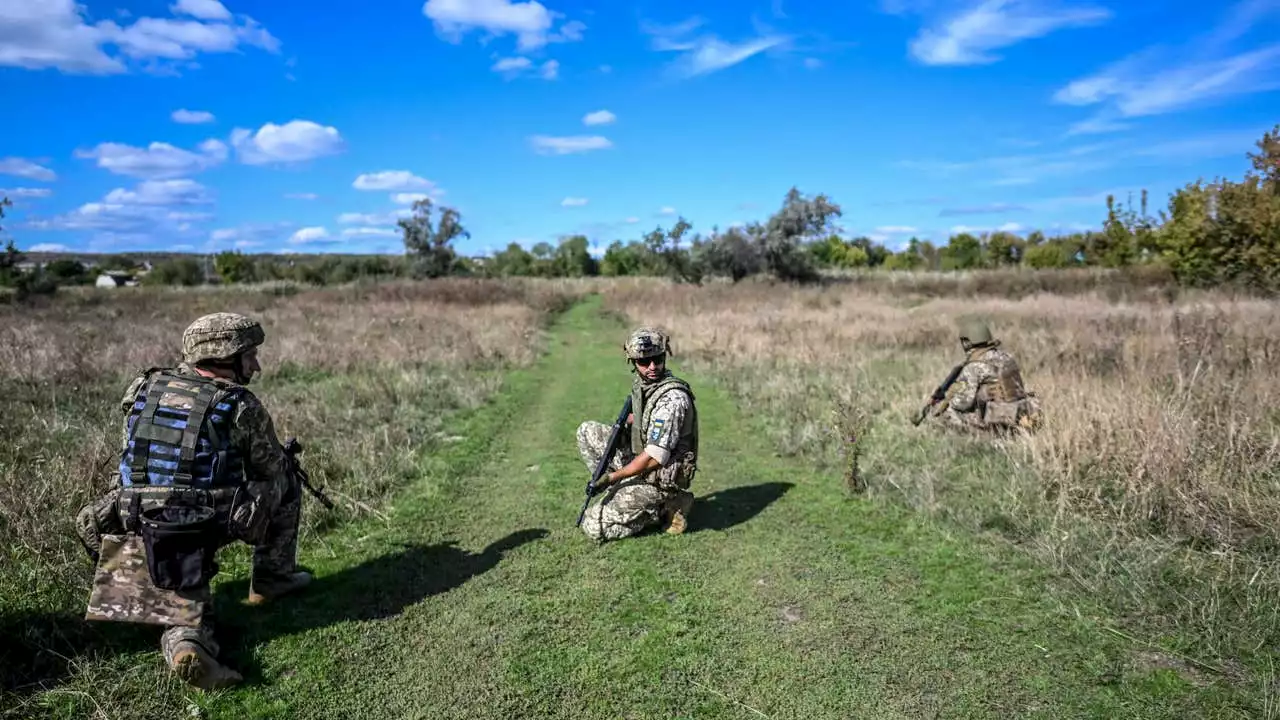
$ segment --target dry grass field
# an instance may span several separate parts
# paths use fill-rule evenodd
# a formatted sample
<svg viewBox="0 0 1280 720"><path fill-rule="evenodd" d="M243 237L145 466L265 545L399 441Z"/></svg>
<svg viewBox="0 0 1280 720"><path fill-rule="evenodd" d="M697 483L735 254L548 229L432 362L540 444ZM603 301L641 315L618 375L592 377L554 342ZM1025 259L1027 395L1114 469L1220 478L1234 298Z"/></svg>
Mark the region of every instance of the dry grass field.
<svg viewBox="0 0 1280 720"><path fill-rule="evenodd" d="M605 290L609 307L635 321L655 322L669 329L686 366L718 376L749 414L767 417L768 441L779 451L844 470L856 459L866 490L966 527L998 531L1050 562L1078 592L1108 596L1147 635L1200 658L1232 662L1270 658L1280 637L1280 571L1275 559L1280 533L1280 303L1207 294L1175 294L1159 288L1057 276L1053 283L1071 292L1043 293L1044 275L1016 272L961 275L899 274L814 288L794 288L760 281L695 287L638 282L613 283ZM1047 424L1034 436L1008 440L973 440L910 424L910 416L962 355L955 333L959 318L981 316L1021 364L1026 382L1043 400Z"/></svg>

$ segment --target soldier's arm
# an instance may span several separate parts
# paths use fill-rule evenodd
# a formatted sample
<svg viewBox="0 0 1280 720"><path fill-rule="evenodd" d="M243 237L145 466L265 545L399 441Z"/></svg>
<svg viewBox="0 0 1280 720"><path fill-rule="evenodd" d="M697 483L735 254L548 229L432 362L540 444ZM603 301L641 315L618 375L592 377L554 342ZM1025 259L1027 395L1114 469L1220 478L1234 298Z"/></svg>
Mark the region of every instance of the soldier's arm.
<svg viewBox="0 0 1280 720"><path fill-rule="evenodd" d="M231 441L242 451L245 461L245 470L251 493L271 512L277 507L289 484L288 460L275 431L273 421L266 409L254 395L246 391L233 420Z"/></svg>
<svg viewBox="0 0 1280 720"><path fill-rule="evenodd" d="M665 465L670 461L690 404L689 396L682 389L666 392L659 400L652 413L644 450L625 466L607 476L606 484L649 472Z"/></svg>
<svg viewBox="0 0 1280 720"><path fill-rule="evenodd" d="M969 412L975 407L980 386L990 373L989 368L985 363L977 362L969 362L962 370L956 382L952 385L948 406L960 412Z"/></svg>

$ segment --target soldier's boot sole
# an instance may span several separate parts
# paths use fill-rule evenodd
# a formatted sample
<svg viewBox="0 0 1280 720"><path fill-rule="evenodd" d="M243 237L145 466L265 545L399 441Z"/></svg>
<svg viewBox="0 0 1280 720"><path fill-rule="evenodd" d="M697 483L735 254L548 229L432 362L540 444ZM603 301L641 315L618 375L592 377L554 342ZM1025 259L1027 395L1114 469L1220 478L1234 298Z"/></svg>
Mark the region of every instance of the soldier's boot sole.
<svg viewBox="0 0 1280 720"><path fill-rule="evenodd" d="M245 603L251 606L257 606L301 589L310 584L312 576L309 572L299 571L290 574L281 580L259 583L251 583L251 587Z"/></svg>
<svg viewBox="0 0 1280 720"><path fill-rule="evenodd" d="M202 648L194 643L183 643L175 654L173 660L173 670L182 680L193 686L206 691L221 689L240 683L243 679L239 673L219 663Z"/></svg>
<svg viewBox="0 0 1280 720"><path fill-rule="evenodd" d="M673 502L669 521L665 530L667 534L677 535L684 533L687 528L688 520L688 516L692 508L694 498L692 494L683 495L677 500Z"/></svg>

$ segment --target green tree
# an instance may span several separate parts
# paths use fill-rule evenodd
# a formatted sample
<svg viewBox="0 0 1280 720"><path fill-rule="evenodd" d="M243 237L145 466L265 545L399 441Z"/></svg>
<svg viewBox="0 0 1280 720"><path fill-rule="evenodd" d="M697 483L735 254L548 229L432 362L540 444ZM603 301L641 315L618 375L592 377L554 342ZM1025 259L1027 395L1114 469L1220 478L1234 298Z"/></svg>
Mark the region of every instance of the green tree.
<svg viewBox="0 0 1280 720"><path fill-rule="evenodd" d="M947 245L940 250L940 269L945 270L962 270L975 269L982 266L983 249L981 241L970 233L964 232L950 237Z"/></svg>
<svg viewBox="0 0 1280 720"><path fill-rule="evenodd" d="M405 248L412 261L412 272L415 277L437 278L448 274L454 269L456 256L452 243L459 237L470 238L470 234L461 224L460 214L453 208L443 207L438 223L433 224L432 217L433 202L429 198L423 198L413 203L411 217L398 220L397 224L402 229Z"/></svg>
<svg viewBox="0 0 1280 720"><path fill-rule="evenodd" d="M810 253L803 251L802 242L829 232L833 218L842 216L842 209L822 193L811 199L804 196L793 186L787 194L781 208L770 217L765 227L762 253L767 267L780 280L805 282L815 280L818 276Z"/></svg>
<svg viewBox="0 0 1280 720"><path fill-rule="evenodd" d="M590 255L588 239L580 234L564 238L555 252L554 259L555 275L563 277L574 277L593 276L599 274L599 266L596 260Z"/></svg>
<svg viewBox="0 0 1280 720"><path fill-rule="evenodd" d="M170 259L156 263L151 270L143 279L143 285L169 285L196 286L204 283L204 271L198 260L188 257Z"/></svg>
<svg viewBox="0 0 1280 720"><path fill-rule="evenodd" d="M257 280L256 267L253 259L237 251L224 251L214 257L214 267L217 274L225 283L249 283Z"/></svg>

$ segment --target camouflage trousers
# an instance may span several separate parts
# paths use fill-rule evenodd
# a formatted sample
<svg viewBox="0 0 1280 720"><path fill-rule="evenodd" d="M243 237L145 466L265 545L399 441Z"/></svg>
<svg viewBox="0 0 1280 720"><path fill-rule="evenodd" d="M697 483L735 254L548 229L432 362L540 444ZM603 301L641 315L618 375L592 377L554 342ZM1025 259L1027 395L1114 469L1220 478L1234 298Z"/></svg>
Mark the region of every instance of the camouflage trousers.
<svg viewBox="0 0 1280 720"><path fill-rule="evenodd" d="M588 506L581 527L585 534L595 540L615 540L635 535L664 521L664 508L678 497L693 495L677 487L662 487L655 482L654 473L629 478L610 486L599 499ZM587 421L580 425L577 432L577 443L580 454L590 473L594 471L601 458L608 443L611 427L597 421ZM635 458L628 448L617 450L608 465L610 471L619 470Z"/></svg>
<svg viewBox="0 0 1280 720"><path fill-rule="evenodd" d="M140 536L122 531L123 523L115 518L97 542L91 537L83 538L87 546L101 551L86 614L88 620L131 622L164 626L160 646L167 664L172 668L179 643L192 642L203 647L216 658L220 649L215 637L215 622L211 592L208 585L193 591L171 591L154 586L148 571L145 545ZM296 570L297 539L301 512L301 494L291 491L272 516L263 542L253 546L252 582L261 582L288 575ZM80 521L81 534L91 535L90 521ZM225 537L219 540L218 547L225 547L236 540ZM224 508L218 508L218 517L228 517ZM113 499L120 493L114 489L108 496ZM94 504L100 509L107 497Z"/></svg>

